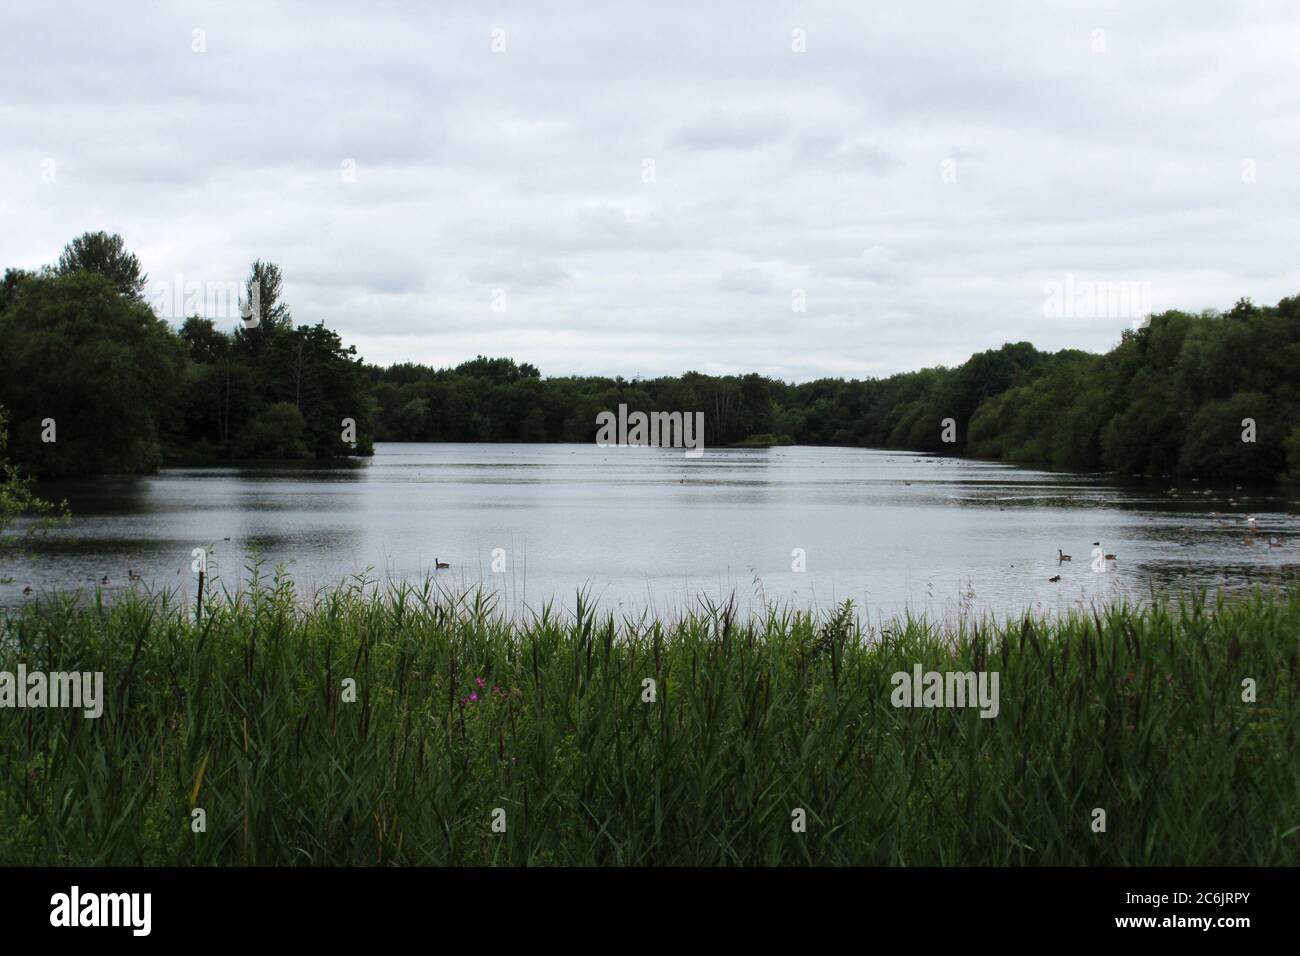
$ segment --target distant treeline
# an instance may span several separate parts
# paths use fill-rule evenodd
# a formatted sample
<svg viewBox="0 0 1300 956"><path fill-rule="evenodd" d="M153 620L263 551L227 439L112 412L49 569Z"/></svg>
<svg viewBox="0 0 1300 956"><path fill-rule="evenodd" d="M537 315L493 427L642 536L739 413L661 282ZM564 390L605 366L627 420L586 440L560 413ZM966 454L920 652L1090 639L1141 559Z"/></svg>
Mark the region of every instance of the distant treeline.
<svg viewBox="0 0 1300 956"><path fill-rule="evenodd" d="M383 368L363 364L336 334L321 325L295 325L281 297L280 269L255 261L243 286L246 319L223 331L210 319L191 317L176 331L143 300L146 277L119 237L94 232L69 243L58 263L38 272L7 269L0 291L0 403L8 411L10 455L23 470L45 477L147 471L165 460L286 459L371 454L373 441L594 442L597 414L626 404L630 411L704 412L706 446L791 443L909 449L1114 473L1268 480L1300 475L1300 298L1261 308L1243 300L1225 314L1166 312L1123 334L1117 347L1102 355L1073 350L1045 353L1024 342L977 354L963 364L865 380L825 379L794 385L757 375L713 376L696 373L644 380L588 376L543 378L533 365L483 356L446 370L406 363ZM342 429L345 418L356 422L355 447Z"/></svg>
<svg viewBox="0 0 1300 956"><path fill-rule="evenodd" d="M703 411L706 445L795 443L918 450L1128 475L1167 475L1266 480L1300 476L1300 299L1290 298L1265 309L1242 300L1227 314L1166 312L1137 330L1124 330L1119 345L1104 355L1072 350L1046 354L1023 342L980 353L956 368L935 368L869 380L825 379L794 385L756 375L710 376L697 373L643 380L596 377L541 378L536 367L480 357L450 370L407 364L368 369L378 407L376 439L383 441L594 441L596 415L624 403L633 411Z"/></svg>

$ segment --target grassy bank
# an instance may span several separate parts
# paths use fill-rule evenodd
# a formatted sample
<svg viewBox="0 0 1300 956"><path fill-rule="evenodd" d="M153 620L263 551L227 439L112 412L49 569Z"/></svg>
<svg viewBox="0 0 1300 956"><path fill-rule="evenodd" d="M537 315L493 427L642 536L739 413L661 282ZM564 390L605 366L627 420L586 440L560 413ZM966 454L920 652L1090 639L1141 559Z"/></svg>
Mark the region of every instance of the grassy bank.
<svg viewBox="0 0 1300 956"><path fill-rule="evenodd" d="M102 607L55 600L8 614L0 644L0 671L104 671L104 714L97 720L66 709L0 709L0 863L117 864L1295 864L1300 858L1300 694L1296 693L1300 592L1239 598L1218 607L1197 599L1137 610L1117 606L1066 621L978 625L947 633L916 619L864 632L851 615L775 615L751 626L734 623L720 610L678 624L617 622L586 609L512 626L472 599L454 601L417 589L384 593L353 586L305 602L285 585L258 586L193 623L191 610L136 598ZM984 720L975 709L894 708L891 674L925 670L999 672L999 716ZM1257 703L1242 703L1244 678L1257 682ZM206 813L206 833L192 833L193 807ZM1093 832L1094 807L1106 810L1106 831ZM796 807L806 811L806 832L791 831ZM492 831L495 808L504 810L505 833Z"/></svg>

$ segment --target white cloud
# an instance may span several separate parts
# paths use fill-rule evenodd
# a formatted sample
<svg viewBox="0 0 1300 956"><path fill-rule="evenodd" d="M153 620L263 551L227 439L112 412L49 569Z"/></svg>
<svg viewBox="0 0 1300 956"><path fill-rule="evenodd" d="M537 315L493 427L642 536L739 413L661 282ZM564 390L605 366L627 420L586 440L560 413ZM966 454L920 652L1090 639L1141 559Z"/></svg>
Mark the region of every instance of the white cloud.
<svg viewBox="0 0 1300 956"><path fill-rule="evenodd" d="M1243 294L1267 302L1300 290L1294 246L1300 183L1290 172L1297 149L1297 9L1280 2L1180 4L1178 17L1116 0L1046 4L957 2L882 8L843 2L808 7L735 1L605 8L595 17L588 5L324 3L279 8L250 2L146 6L9 0L0 12L0 265L31 266L54 259L63 243L88 228L120 231L158 281L229 282L258 257L280 263L296 319L330 324L372 361L458 362L479 353L506 354L553 374L756 370L793 378L882 373L962 360L970 352L1025 338L1044 348L1109 348L1127 322L1042 318L1043 284L1067 276L1150 283L1155 308L1227 307ZM806 30L807 53L790 50L793 28ZM807 312L791 311L792 288L806 290ZM490 308L495 287L509 294L505 313ZM492 53L492 30L505 30L506 52ZM1093 29L1105 29L1105 53L1092 52ZM202 28L207 52L193 53L193 30ZM1246 159L1258 170L1255 183L1242 182Z"/></svg>

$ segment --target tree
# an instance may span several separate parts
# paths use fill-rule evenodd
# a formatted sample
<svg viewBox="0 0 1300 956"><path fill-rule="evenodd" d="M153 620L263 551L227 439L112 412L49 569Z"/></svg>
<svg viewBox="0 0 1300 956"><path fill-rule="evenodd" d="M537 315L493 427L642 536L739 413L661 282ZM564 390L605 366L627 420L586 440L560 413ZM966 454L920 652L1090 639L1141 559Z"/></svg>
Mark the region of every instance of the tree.
<svg viewBox="0 0 1300 956"><path fill-rule="evenodd" d="M37 274L27 270L7 268L4 273L3 279L0 283L0 312L16 301L22 281Z"/></svg>
<svg viewBox="0 0 1300 956"><path fill-rule="evenodd" d="M1287 471L1283 477L1290 482L1300 483L1300 425L1296 425L1291 431L1284 443L1284 452L1287 464Z"/></svg>
<svg viewBox="0 0 1300 956"><path fill-rule="evenodd" d="M30 517L40 519L29 526L29 534L35 534L49 527L55 519L67 516L67 503L63 502L57 505L41 498L34 493L31 478L21 476L18 468L7 460L7 411L0 406L0 549L12 544L12 540L4 537L6 530L17 518Z"/></svg>
<svg viewBox="0 0 1300 956"><path fill-rule="evenodd" d="M1192 418L1182 450L1182 471L1206 478L1242 478L1265 480L1276 478L1286 467L1286 453L1280 430L1274 424L1269 397L1259 392L1240 392L1228 399L1205 403ZM1256 433L1250 441L1243 440L1243 421L1256 421Z"/></svg>
<svg viewBox="0 0 1300 956"><path fill-rule="evenodd" d="M311 457L305 442L306 426L302 415L290 402L280 402L269 406L236 436L234 446L234 457L248 459L274 459L297 460Z"/></svg>
<svg viewBox="0 0 1300 956"><path fill-rule="evenodd" d="M229 351L230 340L216 328L213 320L193 316L186 319L181 330L181 336L186 343L191 360L198 364L212 364L220 362L225 359Z"/></svg>
<svg viewBox="0 0 1300 956"><path fill-rule="evenodd" d="M100 231L92 233L88 232L66 244L54 270L58 275L68 276L81 271L101 275L110 280L121 294L131 299L142 300L148 276L143 273L139 259L127 250L121 236Z"/></svg>
<svg viewBox="0 0 1300 956"><path fill-rule="evenodd" d="M429 403L427 399L420 397L416 397L402 406L397 413L394 423L403 439L410 441L418 440L422 434L429 410Z"/></svg>
<svg viewBox="0 0 1300 956"><path fill-rule="evenodd" d="M358 423L357 451L366 455L371 445L371 399L363 371L355 358L355 347L344 347L339 335L321 324L281 332L273 339L261 357L261 397L268 401L282 401L293 405L302 415L306 429L304 439L310 452L321 459L355 453L341 441L341 422L348 417Z"/></svg>
<svg viewBox="0 0 1300 956"><path fill-rule="evenodd" d="M150 471L161 462L163 439L178 422L176 401L186 354L180 338L141 301L125 297L107 277L82 271L63 276L38 277L25 280L21 296L0 315L0 401L10 410L10 441L16 463L25 471L45 477Z"/></svg>
<svg viewBox="0 0 1300 956"><path fill-rule="evenodd" d="M283 279L280 268L273 263L256 260L251 264L249 277L244 281L245 294L243 306L247 311L243 327L236 330L236 339L245 353L258 357L276 336L291 329L292 319L289 307L281 300ZM249 324L254 317L257 323Z"/></svg>

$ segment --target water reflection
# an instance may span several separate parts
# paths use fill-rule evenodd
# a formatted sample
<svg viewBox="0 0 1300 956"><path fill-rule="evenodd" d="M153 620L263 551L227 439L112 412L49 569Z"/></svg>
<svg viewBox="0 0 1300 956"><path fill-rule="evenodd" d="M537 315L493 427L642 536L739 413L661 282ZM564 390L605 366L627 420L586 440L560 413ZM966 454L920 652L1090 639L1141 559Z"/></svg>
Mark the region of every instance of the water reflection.
<svg viewBox="0 0 1300 956"><path fill-rule="evenodd" d="M109 576L108 593L131 587L191 587L190 549L207 547L215 576L232 584L251 557L284 566L305 589L331 585L370 568L380 578L423 580L438 559L452 566L436 575L446 587L493 587L509 609L536 608L550 598L569 605L577 588L587 587L608 609L678 611L706 595L717 601L734 592L742 610L773 601L824 607L851 598L870 613L1059 610L1118 595L1137 597L1180 585L1238 586L1295 576L1300 529L1293 492L1160 481L1120 484L1096 477L1042 472L989 463L856 449L802 448L711 450L697 460L676 451L565 445L379 445L374 460L317 466L183 467L148 477L43 486L44 494L70 500L73 524L0 568L0 603L27 601L22 589L88 588ZM1093 541L1118 557L1100 572L1092 570ZM505 551L505 573L492 573L493 549ZM807 571L792 570L801 549ZM1058 564L1058 548L1074 557Z"/></svg>

